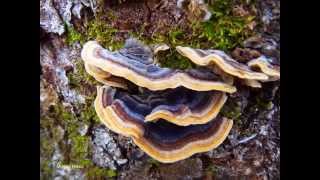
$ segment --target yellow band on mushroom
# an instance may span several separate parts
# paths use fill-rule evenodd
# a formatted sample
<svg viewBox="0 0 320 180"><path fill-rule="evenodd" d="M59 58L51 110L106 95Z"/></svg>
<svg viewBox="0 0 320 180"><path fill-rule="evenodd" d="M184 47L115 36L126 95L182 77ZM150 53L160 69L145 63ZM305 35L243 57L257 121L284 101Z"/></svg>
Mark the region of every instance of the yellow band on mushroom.
<svg viewBox="0 0 320 180"><path fill-rule="evenodd" d="M207 50L195 49L188 47L177 46L176 49L180 54L190 59L194 63L202 66L215 65L217 66L225 72L229 74L243 79L262 80L267 80L268 76L264 74L259 72L255 72L249 69L249 67L234 60L223 52L218 50Z"/></svg>
<svg viewBox="0 0 320 180"><path fill-rule="evenodd" d="M270 61L264 56L259 56L261 57L252 60L247 63L249 67L253 68L252 69L256 68L260 70L262 72L269 76L269 77L268 81L272 81L279 80L280 78L280 66L273 65L267 61Z"/></svg>
<svg viewBox="0 0 320 180"><path fill-rule="evenodd" d="M122 78L116 77L107 72L102 70L99 68L94 66L87 63L85 63L85 68L86 72L92 76L98 81L106 85L113 86L113 87L117 87L125 89L128 89L126 80Z"/></svg>
<svg viewBox="0 0 320 180"><path fill-rule="evenodd" d="M180 126L187 126L193 124L202 124L206 123L215 118L220 111L227 99L227 96L223 93L216 93L212 99L211 99L210 103L205 109L200 112L192 112L187 106L184 111L185 112L180 115L176 115L170 111L166 110L160 110L154 111L149 114L145 118L147 122L152 121L159 119L164 119L172 123L176 124Z"/></svg>
<svg viewBox="0 0 320 180"><path fill-rule="evenodd" d="M159 161L165 163L172 163L181 160L185 159L197 153L206 152L216 148L226 139L233 125L233 120L227 119L228 118L223 118L219 125L217 131L208 138L192 142L187 144L182 148L170 151L165 151L160 149L156 147L144 138L132 138L135 144L150 156Z"/></svg>
<svg viewBox="0 0 320 180"><path fill-rule="evenodd" d="M104 49L94 41L90 41L85 44L83 49L81 53L82 59L87 63L95 66L106 72L118 77L124 78L130 81L139 86L147 88L154 91L167 89L174 88L181 86L194 90L199 91L204 91L215 90L227 92L232 93L236 91L235 87L229 84L222 81L216 80L212 80L209 78L201 78L198 76L194 76L187 72L165 68L161 68L156 66L150 62L150 58L145 55L138 54L144 58L135 57L135 52L131 52L134 50L124 48L122 51L129 52L131 53L127 54L118 52L110 52ZM193 70L201 74L201 71Z"/></svg>
<svg viewBox="0 0 320 180"><path fill-rule="evenodd" d="M233 121L229 119L218 116L213 120L205 124L188 126L179 126L163 121L149 123L134 117L129 117L124 106L118 100L113 98L114 94L113 89L106 87L97 87L98 94L95 103L95 108L100 119L108 128L115 132L132 138L135 144L139 146L142 150L152 157L164 163L168 163L178 161L189 157L194 154L211 150L217 147L225 140L231 129L233 124Z"/></svg>

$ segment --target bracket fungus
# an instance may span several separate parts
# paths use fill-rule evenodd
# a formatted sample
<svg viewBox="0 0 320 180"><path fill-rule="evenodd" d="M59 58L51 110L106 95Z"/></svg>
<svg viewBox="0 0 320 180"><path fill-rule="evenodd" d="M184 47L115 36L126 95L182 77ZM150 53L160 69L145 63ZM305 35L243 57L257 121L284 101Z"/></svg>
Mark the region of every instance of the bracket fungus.
<svg viewBox="0 0 320 180"><path fill-rule="evenodd" d="M87 63L85 63L85 69L88 74L92 76L98 81L102 83L110 86L117 87L125 89L129 88L127 87L128 81L122 78L116 77L109 73L104 71L98 67L95 66Z"/></svg>
<svg viewBox="0 0 320 180"><path fill-rule="evenodd" d="M175 162L189 157L194 154L211 150L217 147L225 140L233 125L233 120L223 117L219 113L227 99L227 94L236 92L236 88L233 84L235 76L245 84L252 87L261 87L261 82L280 79L280 66L272 65L264 56L250 61L246 64L242 64L231 58L223 52L218 50L204 50L178 46L177 51L188 58L199 66L193 69L181 70L160 67L156 64L154 55L159 51L166 51L169 47L165 45L154 46L153 53L149 47L143 45L135 39L128 39L123 48L114 52L109 51L103 48L95 41L89 41L84 45L81 55L85 63L85 68L87 72L104 85L97 87L97 96L94 102L95 109L100 120L110 129L119 134L132 138L135 144L152 157L164 163Z"/></svg>
<svg viewBox="0 0 320 180"><path fill-rule="evenodd" d="M207 91L205 92L189 90L185 88L168 89L168 90L153 92L155 91L146 92L142 94L135 94L124 91L109 88L105 87L98 88L98 96L100 103L97 104L97 109L104 109L106 102L113 101L117 104L125 109L125 118L137 118L138 115L141 122L154 122L160 119L164 119L167 121L180 126L186 126L196 124L205 124L216 117L227 99L225 92L213 91Z"/></svg>
<svg viewBox="0 0 320 180"><path fill-rule="evenodd" d="M179 126L175 124L164 121L162 119L156 122L145 122L145 116L152 108L148 103L153 103L157 104L158 98L146 100L137 99L124 92L118 91L111 87L104 86L96 88L98 89L97 97L94 104L98 115L102 122L113 131L123 135L131 137L135 143L143 150L152 157L162 162L174 162L178 160L184 159L196 153L207 151L216 147L222 143L227 136L232 126L233 122L232 120L218 116L208 123L199 125ZM199 94L203 94L203 92L199 92ZM162 100L169 100L166 98Z"/></svg>
<svg viewBox="0 0 320 180"><path fill-rule="evenodd" d="M215 118L221 109L225 102L226 102L227 98L226 94L221 92L214 91L207 94L203 93L198 94L194 95L190 101L186 104L175 104L170 106L168 105L160 105L153 109L152 112L145 117L145 121L153 121L159 119L165 119L170 122L171 122L180 126L187 126L193 124L202 124L206 123Z"/></svg>
<svg viewBox="0 0 320 180"><path fill-rule="evenodd" d="M260 82L256 80L244 79L242 82L244 85L255 88L261 88L262 86Z"/></svg>
<svg viewBox="0 0 320 180"><path fill-rule="evenodd" d="M197 65L204 66L216 65L217 66L225 72L233 76L235 76L242 79L261 80L267 80L268 76L262 73L253 71L247 66L236 61L222 51L218 50L209 50L195 49L188 47L177 46L176 49L180 54L188 58Z"/></svg>
<svg viewBox="0 0 320 180"><path fill-rule="evenodd" d="M264 56L261 56L257 58L252 60L247 63L249 67L250 67L253 69L257 69L269 76L268 80L265 81L275 81L280 79L280 67L278 64L272 63L271 59L269 59Z"/></svg>
<svg viewBox="0 0 320 180"><path fill-rule="evenodd" d="M235 87L225 82L217 75L210 71L202 69L193 69L184 71L175 69L162 68L154 64L151 51L149 48L142 45L135 40L131 39L126 41L125 47L115 52L111 52L103 48L95 41L90 41L85 44L81 53L82 59L87 63L95 66L115 76L124 78L141 87L145 87L151 90L162 90L182 86L197 91L202 91L217 90L232 93L236 91Z"/></svg>
<svg viewBox="0 0 320 180"><path fill-rule="evenodd" d="M161 51L165 51L170 49L170 47L166 44L162 43L164 44L156 44L152 46L153 54L156 54Z"/></svg>

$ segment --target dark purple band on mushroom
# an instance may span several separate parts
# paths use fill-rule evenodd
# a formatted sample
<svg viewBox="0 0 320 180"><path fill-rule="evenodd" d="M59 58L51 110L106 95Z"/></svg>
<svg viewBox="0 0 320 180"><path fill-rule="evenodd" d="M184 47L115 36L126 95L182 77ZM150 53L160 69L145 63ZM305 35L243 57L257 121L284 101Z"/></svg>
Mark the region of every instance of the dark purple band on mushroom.
<svg viewBox="0 0 320 180"><path fill-rule="evenodd" d="M129 118L134 121L139 123L144 121L145 116L149 114L154 111L161 110L167 110L173 113L178 116L183 113L183 109L187 107L193 112L200 112L204 109L206 109L212 100L215 93L222 93L215 91L194 91L181 87L177 88L160 91L148 91L142 94L136 94L134 95L130 94L126 91L121 90L112 88L104 89L102 96L102 103L104 107L109 106L112 104L116 104L115 106L118 112L123 111L133 118Z"/></svg>
<svg viewBox="0 0 320 180"><path fill-rule="evenodd" d="M206 139L214 134L217 130L221 124L222 118L218 116L218 117L208 123L199 125L181 126L176 125L163 120L158 121L154 123L147 123L144 127L145 131L144 134L144 138L146 139L155 146L163 150L169 150L178 149L191 142L193 142Z"/></svg>
<svg viewBox="0 0 320 180"><path fill-rule="evenodd" d="M222 81L222 80L221 76L218 75L214 73L211 69L203 67L200 67L196 69L188 69L184 71L189 75L189 76L194 78L195 79L205 80L212 81Z"/></svg>
<svg viewBox="0 0 320 180"><path fill-rule="evenodd" d="M201 68L183 71L184 70L172 69L168 68L160 67L154 64L153 60L153 56L150 49L142 45L138 42L129 38L126 43L124 47L118 51L114 52L109 51L105 49L101 49L97 50L96 55L108 60L122 67L125 67L133 71L142 76L147 77L154 80L159 79L163 79L172 75L180 72L184 72L196 79L203 80L209 80L222 81L222 79L211 71L205 68Z"/></svg>
<svg viewBox="0 0 320 180"><path fill-rule="evenodd" d="M132 96L125 91L112 88L104 89L102 96L103 104L107 104L112 107L114 111L124 123L129 123L134 124L143 129L143 137L149 141L152 144L162 150L172 150L181 148L188 143L208 138L214 134L219 127L223 118L219 117L205 124L198 125L180 126L161 119L155 122L145 122L145 116L157 107L161 107L171 111L178 111L174 113L179 113L179 107L183 106L187 106L192 110L201 111L201 108L205 108L211 97L209 92L198 92L186 89L181 87L176 89L160 91L150 95L151 91L147 93L149 95L138 95Z"/></svg>

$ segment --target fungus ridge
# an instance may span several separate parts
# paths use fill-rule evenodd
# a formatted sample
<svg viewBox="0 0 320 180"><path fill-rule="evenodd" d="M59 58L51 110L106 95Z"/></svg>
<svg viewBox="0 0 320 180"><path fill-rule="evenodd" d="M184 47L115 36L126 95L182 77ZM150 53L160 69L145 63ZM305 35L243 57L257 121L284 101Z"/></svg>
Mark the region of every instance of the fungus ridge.
<svg viewBox="0 0 320 180"><path fill-rule="evenodd" d="M181 70L158 67L153 61L151 50L137 42L132 40L128 40L123 48L115 52L111 52L102 48L96 41L90 41L85 44L81 54L83 60L89 64L97 67L104 71L113 75L114 76L123 78L128 80L141 87L147 88L151 90L163 90L182 86L197 91L203 91L216 90L231 93L236 92L236 87L224 82L222 78L206 68L192 69L183 71Z"/></svg>
<svg viewBox="0 0 320 180"><path fill-rule="evenodd" d="M267 80L268 76L265 74L260 72L256 72L251 69L246 65L240 63L233 59L222 51L218 50L209 50L195 49L188 47L177 46L176 49L181 55L186 57L188 58L193 62L201 66L211 66L209 65L217 66L225 72L233 76L235 76L242 79L259 80Z"/></svg>
<svg viewBox="0 0 320 180"><path fill-rule="evenodd" d="M109 87L104 86L102 87L98 87L98 97L101 102L102 109L111 106L119 112L121 108L121 113L124 118L135 121L152 122L162 119L180 126L186 126L194 124L204 124L210 121L216 117L227 99L227 97L225 93L217 91L213 91L199 92L186 89L181 87L176 89L165 90L160 92L145 92L142 94L131 94L127 91L119 90ZM109 103L113 101L113 105Z"/></svg>
<svg viewBox="0 0 320 180"><path fill-rule="evenodd" d="M253 69L258 70L264 73L269 76L268 80L264 80L267 81L275 81L280 79L280 66L272 63L271 59L266 58L265 56L261 56L257 58L249 61L247 64L247 65Z"/></svg>

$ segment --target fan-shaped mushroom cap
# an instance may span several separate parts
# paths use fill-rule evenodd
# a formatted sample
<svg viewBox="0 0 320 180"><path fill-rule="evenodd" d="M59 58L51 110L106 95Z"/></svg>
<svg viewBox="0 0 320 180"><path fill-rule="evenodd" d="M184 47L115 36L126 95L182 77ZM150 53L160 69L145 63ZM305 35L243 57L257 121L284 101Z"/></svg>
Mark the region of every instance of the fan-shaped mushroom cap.
<svg viewBox="0 0 320 180"><path fill-rule="evenodd" d="M156 54L161 51L165 51L170 49L170 47L166 44L156 44L152 46L153 52L153 54Z"/></svg>
<svg viewBox="0 0 320 180"><path fill-rule="evenodd" d="M176 124L180 126L187 126L193 124L203 124L208 122L216 117L220 111L227 99L226 93L218 92L213 92L208 96L195 96L194 99L190 100L190 103L186 105L184 104L178 104L173 106L171 105L160 105L153 109L152 112L145 117L145 121L152 121L160 119L164 119L172 123ZM201 106L205 106L202 109Z"/></svg>
<svg viewBox="0 0 320 180"><path fill-rule="evenodd" d="M81 53L82 58L87 64L93 65L114 76L124 78L139 86L147 88L151 90L161 90L183 86L190 89L198 91L202 91L217 90L232 93L236 91L235 87L223 81L220 77L209 71L203 68L199 69L192 69L183 71L181 70L175 70L167 68L162 68L153 64L152 51L135 40L129 39L126 43L125 47L116 52L111 52L102 48L96 41L90 41L85 44Z"/></svg>
<svg viewBox="0 0 320 180"><path fill-rule="evenodd" d="M106 99L119 103L127 109L125 118L139 115L141 121L155 121L159 119L163 119L172 123L182 126L186 126L194 124L204 124L215 118L221 109L227 98L224 92L214 91L199 92L190 90L183 88L172 89L158 92L145 92L142 94L137 94L133 95L126 91L118 90L104 86L98 88L98 97L101 102L107 102Z"/></svg>
<svg viewBox="0 0 320 180"><path fill-rule="evenodd" d="M195 49L188 47L177 46L176 49L180 54L190 59L194 63L202 66L215 65L217 66L225 72L236 77L244 79L261 80L267 80L268 76L262 73L253 71L248 67L247 66L236 61L230 57L222 51L218 50L209 50Z"/></svg>
<svg viewBox="0 0 320 180"><path fill-rule="evenodd" d="M218 147L227 137L233 125L233 121L229 119L222 117L217 117L216 119L206 124L199 125L185 126L177 126L164 121L153 123L146 127L143 136L138 138L132 137L135 144L139 146L142 150L155 159L164 163L170 163L185 159L197 153L206 152Z"/></svg>
<svg viewBox="0 0 320 180"><path fill-rule="evenodd" d="M85 63L85 68L86 72L92 76L98 81L106 85L113 86L113 87L117 87L125 89L129 88L128 87L128 82L126 79L114 76L113 75L109 73L104 71L98 67L91 65L87 63Z"/></svg>
<svg viewBox="0 0 320 180"><path fill-rule="evenodd" d="M105 87L98 87L98 94L95 103L95 107L100 120L108 127L112 130L118 133L132 138L135 143L144 151L152 157L162 162L173 162L187 158L196 153L208 151L220 145L224 141L231 129L233 121L226 118L218 117L208 123L199 125L181 126L176 125L163 120L160 120L156 122L144 122L144 115L149 107L142 103L139 104L135 103L131 99L120 93L119 94L112 88L104 86Z"/></svg>
<svg viewBox="0 0 320 180"><path fill-rule="evenodd" d="M253 69L258 69L262 72L269 76L269 79L266 81L272 81L279 80L280 78L280 66L272 64L270 59L269 59L264 56L259 56L261 57L252 60L247 63L249 67L250 67Z"/></svg>

